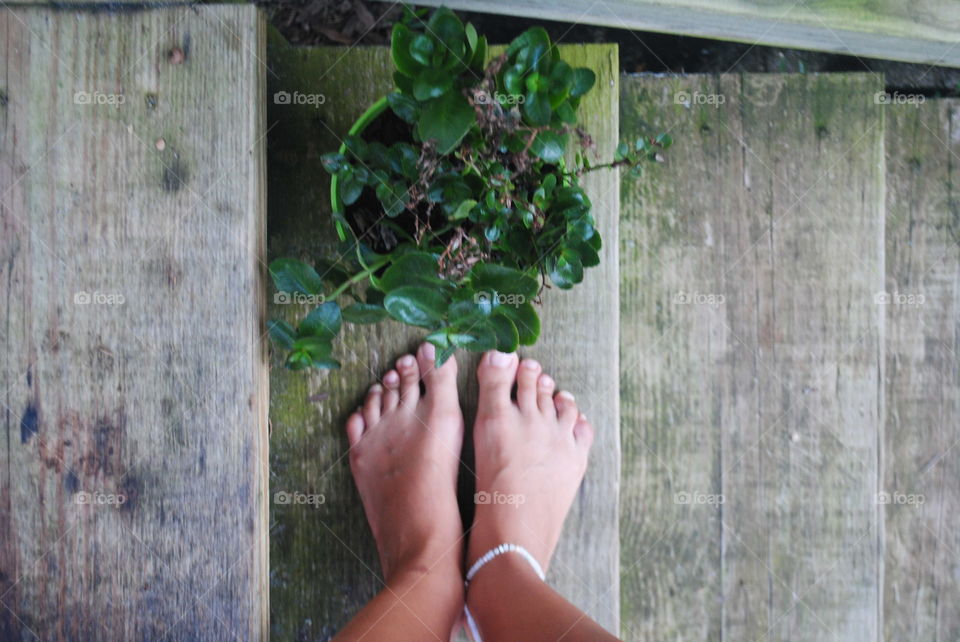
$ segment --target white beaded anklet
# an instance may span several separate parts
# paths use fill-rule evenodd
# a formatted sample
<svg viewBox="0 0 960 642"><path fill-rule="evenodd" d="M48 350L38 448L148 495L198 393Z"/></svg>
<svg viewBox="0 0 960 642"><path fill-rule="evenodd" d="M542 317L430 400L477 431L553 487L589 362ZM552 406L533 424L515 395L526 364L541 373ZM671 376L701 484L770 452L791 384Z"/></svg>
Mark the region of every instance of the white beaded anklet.
<svg viewBox="0 0 960 642"><path fill-rule="evenodd" d="M545 580L545 574L540 564L529 551L522 546L510 543L503 543L486 552L470 568L465 577L465 587L467 588L479 570L497 556L510 552L519 553L531 566L541 580ZM482 642L478 628L466 604L464 604L464 612L472 639L476 642Z"/></svg>

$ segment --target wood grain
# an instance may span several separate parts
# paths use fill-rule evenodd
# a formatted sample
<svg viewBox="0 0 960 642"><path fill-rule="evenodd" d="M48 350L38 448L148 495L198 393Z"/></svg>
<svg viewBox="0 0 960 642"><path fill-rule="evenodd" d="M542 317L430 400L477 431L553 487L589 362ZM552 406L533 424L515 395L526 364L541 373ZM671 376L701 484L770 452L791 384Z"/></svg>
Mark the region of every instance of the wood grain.
<svg viewBox="0 0 960 642"><path fill-rule="evenodd" d="M879 636L880 530L876 500L881 433L882 313L872 296L882 286L883 234L883 114L873 95L883 87L879 77L855 75L624 78L624 136L675 127L678 141L650 186L624 187L623 312L622 376L624 467L621 533L624 565L623 634L630 639L667 636L682 639L875 639ZM676 102L680 91L702 94L687 107Z"/></svg>
<svg viewBox="0 0 960 642"><path fill-rule="evenodd" d="M716 383L729 347L721 324L725 311L722 303L724 258L721 244L729 213L742 210L741 122L738 116L740 87L739 76L624 77L621 82L621 128L623 140L669 132L678 143L664 154L666 163L648 165L643 179L622 178L621 255L621 391L623 455L621 493L621 632L625 639L719 639L721 626L721 591L720 558L721 506L707 499L721 494L719 411L724 392ZM707 104L690 108L674 102L674 96L724 96L722 108ZM698 294L717 302L691 303Z"/></svg>
<svg viewBox="0 0 960 642"><path fill-rule="evenodd" d="M445 5L454 9L519 16L577 24L593 24L622 29L691 35L738 42L834 52L841 54L956 67L960 64L960 5L950 0L924 0L908 3L897 0L877 0L869 2L840 0L820 0L816 2L796 2L789 0L610 0L585 4L580 0L520 0L509 2L494 0L424 0L423 5Z"/></svg>
<svg viewBox="0 0 960 642"><path fill-rule="evenodd" d="M369 385L389 369L397 357L416 347L423 334L390 321L373 327L346 326L334 350L345 366L334 373L289 373L275 363L271 375L271 451L272 491L324 495L324 504L313 507L274 504L272 515L272 632L278 638L328 639L382 586L377 555L349 471L342 425ZM566 527L564 539L552 565L550 583L612 630L617 630L618 597L617 548L617 488L619 472L617 373L617 176L604 171L585 182L605 244L602 266L589 270L584 284L571 292L547 295L542 312L544 323L540 343L527 353L537 357L562 385L576 393L598 430L589 473ZM269 256L298 256L307 260L336 255L335 237L329 217L328 180L318 161L321 153L335 149L351 124L371 102L392 88L389 52L380 48L289 48L278 37L271 41L269 91L324 95L320 106L269 104ZM581 107L582 123L597 141L601 154L611 155L617 131L617 60L615 46L563 46L562 54L570 63L594 68L598 85ZM460 354L460 394L469 430L476 404L475 358ZM472 511L472 454L466 447L461 468L461 494L468 522ZM274 304L270 315L293 318L305 312Z"/></svg>
<svg viewBox="0 0 960 642"><path fill-rule="evenodd" d="M957 158L960 153L960 103L954 100L930 100L921 106L892 105L887 108L887 144L886 295L886 417L883 492L885 515L884 638L888 640L960 640L960 468L960 274L960 202L956 193Z"/></svg>
<svg viewBox="0 0 960 642"><path fill-rule="evenodd" d="M0 639L197 640L262 639L267 633L267 363L262 341L265 232L264 75L265 25L255 7L238 5L117 14L57 13L17 7L0 13L0 196L0 297L2 301L0 390L4 435L0 443ZM167 53L176 46L188 53L182 64L171 64Z"/></svg>

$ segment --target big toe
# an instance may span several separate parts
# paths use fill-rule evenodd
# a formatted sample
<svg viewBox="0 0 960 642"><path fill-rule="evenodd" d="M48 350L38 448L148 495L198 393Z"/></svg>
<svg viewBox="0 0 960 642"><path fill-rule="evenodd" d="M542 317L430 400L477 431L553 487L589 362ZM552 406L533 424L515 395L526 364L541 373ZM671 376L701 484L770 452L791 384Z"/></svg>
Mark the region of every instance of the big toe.
<svg viewBox="0 0 960 642"><path fill-rule="evenodd" d="M456 400L457 363L452 355L443 365L438 368L435 363L436 349L434 345L424 342L417 351L417 359L426 392L426 397L435 401L448 400Z"/></svg>
<svg viewBox="0 0 960 642"><path fill-rule="evenodd" d="M504 353L496 351L489 351L484 355L478 367L478 386L479 390L478 409L478 415L494 415L504 411L512 406L511 393L517 371L518 359L515 353Z"/></svg>

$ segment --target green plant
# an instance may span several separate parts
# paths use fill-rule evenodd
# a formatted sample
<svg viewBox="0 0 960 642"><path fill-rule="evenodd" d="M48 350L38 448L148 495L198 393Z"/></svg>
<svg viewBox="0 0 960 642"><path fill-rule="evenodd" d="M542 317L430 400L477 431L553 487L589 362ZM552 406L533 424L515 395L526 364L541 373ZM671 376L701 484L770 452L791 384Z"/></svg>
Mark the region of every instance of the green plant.
<svg viewBox="0 0 960 642"><path fill-rule="evenodd" d="M426 340L437 346L437 361L442 364L456 349L513 351L538 339L541 324L533 304L544 287L567 289L582 281L585 269L597 265L602 242L591 213L591 203L578 181L585 171L625 166L633 176L671 142L667 135L620 144L612 161L594 166L589 160L593 140L577 126L577 107L596 82L592 71L566 64L544 29L533 27L514 40L503 53L489 59L486 39L448 9L439 8L424 23L420 13L406 12L404 21L394 25L391 47L396 91L386 96L391 112L402 121L406 136L390 145L355 134L346 137L340 151L324 155L323 165L336 180L335 218L342 233L344 262L321 261L316 269L295 259L279 259L269 266L279 291L324 298L295 328L284 321L271 321L269 330L276 344L289 351L287 365L292 368L340 366L332 357L332 342L343 322L374 323L388 318L430 330ZM374 194L381 210L375 223L358 234L345 209L356 205L365 194ZM566 163L568 143L572 137L579 145L571 163Z"/></svg>

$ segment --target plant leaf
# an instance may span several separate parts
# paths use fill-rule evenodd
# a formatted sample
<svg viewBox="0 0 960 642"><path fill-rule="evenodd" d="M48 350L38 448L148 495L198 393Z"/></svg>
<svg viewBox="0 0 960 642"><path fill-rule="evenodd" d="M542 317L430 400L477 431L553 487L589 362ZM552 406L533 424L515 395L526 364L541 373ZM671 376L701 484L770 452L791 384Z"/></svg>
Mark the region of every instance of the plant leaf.
<svg viewBox="0 0 960 642"><path fill-rule="evenodd" d="M379 287L386 293L403 286L416 286L430 288L436 288L446 283L438 274L439 270L438 261L434 255L424 252L410 252L396 259L379 280Z"/></svg>
<svg viewBox="0 0 960 642"><path fill-rule="evenodd" d="M539 284L537 280L528 274L509 267L493 263L479 263L470 270L470 279L471 285L476 292L504 294L511 294L518 295L526 300L534 299L539 289Z"/></svg>
<svg viewBox="0 0 960 642"><path fill-rule="evenodd" d="M342 311L342 316L345 321L356 324L371 324L379 322L389 316L383 306L367 303L358 302L346 307Z"/></svg>
<svg viewBox="0 0 960 642"><path fill-rule="evenodd" d="M529 123L535 126L545 126L549 123L552 112L548 95L544 92L530 92L525 95L525 100L523 106L524 113Z"/></svg>
<svg viewBox="0 0 960 642"><path fill-rule="evenodd" d="M287 360L287 366L293 369L302 369L308 367L330 368L328 364L332 362L339 368L339 363L329 359L332 349L330 340L315 336L297 338L292 351Z"/></svg>
<svg viewBox="0 0 960 642"><path fill-rule="evenodd" d="M394 24L391 37L391 51L394 64L399 72L407 76L415 76L422 67L410 54L410 46L413 39L413 32L406 26L399 22Z"/></svg>
<svg viewBox="0 0 960 642"><path fill-rule="evenodd" d="M312 337L321 338L329 341L341 330L342 320L340 306L334 301L329 301L318 306L302 320L298 328L298 336L303 337Z"/></svg>
<svg viewBox="0 0 960 642"><path fill-rule="evenodd" d="M570 97L576 97L581 96L587 93L595 84L596 77L593 71L587 68L576 68L573 72L573 83L570 90Z"/></svg>
<svg viewBox="0 0 960 642"><path fill-rule="evenodd" d="M413 91L414 97L418 100L423 101L438 97L445 93L452 87L453 81L453 75L442 70L433 68L425 68L415 78L413 86Z"/></svg>
<svg viewBox="0 0 960 642"><path fill-rule="evenodd" d="M283 320L271 319L267 323L269 335L275 344L281 348L287 350L292 349L296 338L296 331L289 323Z"/></svg>
<svg viewBox="0 0 960 642"><path fill-rule="evenodd" d="M292 293L301 293L314 295L322 293L323 288L322 281L314 268L299 260L288 258L282 258L272 261L269 267L269 272L278 291Z"/></svg>
<svg viewBox="0 0 960 642"><path fill-rule="evenodd" d="M393 112L400 118L406 122L411 123L415 122L419 114L419 106L415 100L409 96L405 94L397 92L393 92L387 95L387 101Z"/></svg>
<svg viewBox="0 0 960 642"><path fill-rule="evenodd" d="M417 125L418 134L422 140L436 140L439 154L446 154L452 151L475 122L475 112L464 96L457 91L450 91L437 98L430 100L423 109Z"/></svg>
<svg viewBox="0 0 960 642"><path fill-rule="evenodd" d="M450 220L458 220L467 218L471 210L477 205L477 201L471 199L467 199L460 202L460 203L450 216L449 215Z"/></svg>
<svg viewBox="0 0 960 642"><path fill-rule="evenodd" d="M495 312L499 315L505 316L513 322L518 332L519 342L522 345L533 345L537 340L540 333L540 321L532 304L528 302L518 306L498 306Z"/></svg>
<svg viewBox="0 0 960 642"><path fill-rule="evenodd" d="M573 251L569 249L564 249L558 257L553 257L548 263L548 272L551 280L559 289L569 289L583 280L583 267L579 256Z"/></svg>
<svg viewBox="0 0 960 642"><path fill-rule="evenodd" d="M409 51L412 58L421 64L428 67L432 64L431 58L434 53L434 43L432 38L424 34L416 34L413 38L410 44Z"/></svg>
<svg viewBox="0 0 960 642"><path fill-rule="evenodd" d="M442 320L447 304L445 296L436 290L414 286L403 286L389 292L385 297L384 304L387 311L391 317L403 323L421 327L433 328Z"/></svg>
<svg viewBox="0 0 960 642"><path fill-rule="evenodd" d="M519 342L519 333L514 323L507 316L501 315L490 316L490 322L496 335L496 349L501 352L513 352L518 348Z"/></svg>
<svg viewBox="0 0 960 642"><path fill-rule="evenodd" d="M554 131L546 130L538 133L531 146L531 150L545 162L554 164L559 162L563 157L566 144L566 137Z"/></svg>

